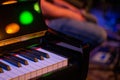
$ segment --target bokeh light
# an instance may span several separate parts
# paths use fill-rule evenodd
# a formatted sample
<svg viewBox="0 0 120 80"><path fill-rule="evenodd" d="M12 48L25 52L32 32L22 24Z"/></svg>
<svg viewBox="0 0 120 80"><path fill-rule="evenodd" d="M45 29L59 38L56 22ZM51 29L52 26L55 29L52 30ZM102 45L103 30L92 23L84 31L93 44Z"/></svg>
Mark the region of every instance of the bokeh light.
<svg viewBox="0 0 120 80"><path fill-rule="evenodd" d="M9 34L13 34L17 33L20 29L20 26L18 24L14 23L9 23L11 24L8 24L5 28L6 33Z"/></svg>
<svg viewBox="0 0 120 80"><path fill-rule="evenodd" d="M31 12L27 11L24 11L20 14L19 19L21 24L26 25L31 24L33 21L33 16Z"/></svg>
<svg viewBox="0 0 120 80"><path fill-rule="evenodd" d="M15 0L8 0L10 1L6 1L1 4L3 5L12 4L18 2Z"/></svg>
<svg viewBox="0 0 120 80"><path fill-rule="evenodd" d="M40 9L39 3L37 1L34 5L34 10L38 12L39 14L41 12Z"/></svg>

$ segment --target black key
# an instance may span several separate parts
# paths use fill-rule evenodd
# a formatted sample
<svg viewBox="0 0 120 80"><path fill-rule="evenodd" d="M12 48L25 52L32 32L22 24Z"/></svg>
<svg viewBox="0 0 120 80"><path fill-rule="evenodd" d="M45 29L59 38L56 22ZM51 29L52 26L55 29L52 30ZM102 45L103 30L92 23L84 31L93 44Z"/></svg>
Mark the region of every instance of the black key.
<svg viewBox="0 0 120 80"><path fill-rule="evenodd" d="M40 54L34 53L33 51L29 50L25 50L26 52L32 54L36 57L41 60L44 60L44 57Z"/></svg>
<svg viewBox="0 0 120 80"><path fill-rule="evenodd" d="M16 56L13 55L9 57L11 57L11 58L25 65L29 65L28 64L27 60L25 60Z"/></svg>
<svg viewBox="0 0 120 80"><path fill-rule="evenodd" d="M26 53L26 54L32 57L37 58L35 55L28 52L23 51Z"/></svg>
<svg viewBox="0 0 120 80"><path fill-rule="evenodd" d="M23 49L22 52L30 56L31 57L36 59L35 63L36 62L38 62L38 60L36 56L27 52L26 53Z"/></svg>
<svg viewBox="0 0 120 80"><path fill-rule="evenodd" d="M20 67L21 67L21 64L18 62L7 56L4 56L3 60L15 66Z"/></svg>
<svg viewBox="0 0 120 80"><path fill-rule="evenodd" d="M2 68L0 66L0 73L3 73L4 72Z"/></svg>
<svg viewBox="0 0 120 80"><path fill-rule="evenodd" d="M0 67L2 67L4 69L9 71L10 70L11 70L10 66L2 62L0 62Z"/></svg>
<svg viewBox="0 0 120 80"><path fill-rule="evenodd" d="M39 54L46 58L50 58L50 56L46 53L40 51L34 50L36 49L32 49L30 50L37 54Z"/></svg>
<svg viewBox="0 0 120 80"><path fill-rule="evenodd" d="M35 62L38 62L38 59L34 57L30 56L32 55L27 54L24 52L19 52L19 54L17 54L28 59Z"/></svg>

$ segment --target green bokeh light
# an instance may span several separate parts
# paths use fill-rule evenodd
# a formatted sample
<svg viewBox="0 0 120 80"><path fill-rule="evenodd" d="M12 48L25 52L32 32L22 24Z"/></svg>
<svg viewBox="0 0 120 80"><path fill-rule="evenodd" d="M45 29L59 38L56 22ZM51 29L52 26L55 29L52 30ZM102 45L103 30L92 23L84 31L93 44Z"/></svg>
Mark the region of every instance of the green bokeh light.
<svg viewBox="0 0 120 80"><path fill-rule="evenodd" d="M33 21L33 16L31 12L27 11L24 11L20 14L19 19L21 24L26 25L31 24Z"/></svg>
<svg viewBox="0 0 120 80"><path fill-rule="evenodd" d="M34 5L34 10L38 12L38 13L42 12L40 10L39 3L37 1Z"/></svg>

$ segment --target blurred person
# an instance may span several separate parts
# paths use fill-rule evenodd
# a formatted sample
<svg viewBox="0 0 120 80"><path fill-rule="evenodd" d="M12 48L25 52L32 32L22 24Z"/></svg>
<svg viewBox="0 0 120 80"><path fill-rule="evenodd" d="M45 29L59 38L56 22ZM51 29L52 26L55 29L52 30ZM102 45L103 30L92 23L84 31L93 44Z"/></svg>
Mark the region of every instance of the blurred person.
<svg viewBox="0 0 120 80"><path fill-rule="evenodd" d="M46 23L48 26L48 27L57 31L73 37L80 40L81 41L88 43L89 43L92 48L94 48L99 45L105 41L106 41L106 37L107 35L105 30L97 25L97 24L92 23L87 21L83 15L81 13L80 9L77 8L68 3L64 0L41 0L41 6L42 12L44 15Z"/></svg>

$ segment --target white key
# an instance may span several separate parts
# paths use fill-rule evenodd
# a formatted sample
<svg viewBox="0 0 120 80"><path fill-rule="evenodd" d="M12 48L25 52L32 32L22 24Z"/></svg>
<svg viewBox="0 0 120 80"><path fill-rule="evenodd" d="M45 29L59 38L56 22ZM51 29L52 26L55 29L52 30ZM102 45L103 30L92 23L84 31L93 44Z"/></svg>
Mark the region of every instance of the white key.
<svg viewBox="0 0 120 80"><path fill-rule="evenodd" d="M12 65L8 63L8 65L10 65L12 71L15 70L16 71L17 70L19 72L16 72L17 76L19 76L19 80L27 80L31 78L30 71L31 73L31 69L33 71L33 67L29 66L25 65L27 66L23 65L21 65L23 66L19 68ZM11 79L14 80L16 80L16 78ZM32 73L33 73L34 72L32 72Z"/></svg>
<svg viewBox="0 0 120 80"><path fill-rule="evenodd" d="M7 80L5 79L1 76L0 75L0 80ZM1 74L1 73L0 72L0 74Z"/></svg>
<svg viewBox="0 0 120 80"><path fill-rule="evenodd" d="M38 62L34 62L27 59L21 56L20 57L27 60L29 64L36 65L38 65L34 67L36 67L35 70L37 70L37 76L39 76L53 70L55 70L51 67L53 67L53 62L54 64L58 62L54 62L56 61L54 60L51 58L50 58L43 60L38 60ZM38 66L38 67L37 68L37 66ZM50 69L49 70L49 68L50 68Z"/></svg>
<svg viewBox="0 0 120 80"><path fill-rule="evenodd" d="M26 78L28 78L28 79L36 77L36 71L37 65L33 64L37 62L32 62L32 61L19 55L16 55L16 56L26 60L28 61L28 65L24 66L25 69L26 67L29 71L30 75L30 77L27 76Z"/></svg>
<svg viewBox="0 0 120 80"><path fill-rule="evenodd" d="M0 73L0 79L7 80L11 79L12 78L8 75L4 73Z"/></svg>
<svg viewBox="0 0 120 80"><path fill-rule="evenodd" d="M47 69L48 64L49 66L48 62L43 61L45 60L40 61L42 60L38 60L38 62L34 62L19 55L18 57L22 58L28 61L29 65L26 66L30 66L34 68L32 71L31 76L31 78L33 78L37 76L41 75L48 72ZM34 72L36 73L33 73ZM42 73L41 74L41 72L42 72Z"/></svg>
<svg viewBox="0 0 120 80"><path fill-rule="evenodd" d="M3 60L0 60L2 62L10 66L11 68L11 70L9 71L4 70L4 73L2 74L10 76L10 80L14 79L18 80L20 75L21 75L22 72L18 70L18 68Z"/></svg>
<svg viewBox="0 0 120 80"><path fill-rule="evenodd" d="M52 56L50 54L50 58L45 58L45 61L51 64L50 65L49 67L48 65L48 72L55 70L59 68L58 66L58 62L59 64L60 60L56 59ZM56 68L55 66L56 64Z"/></svg>
<svg viewBox="0 0 120 80"><path fill-rule="evenodd" d="M27 61L30 61L27 63L34 65L38 65L34 67L38 67L34 70L37 70L37 76L44 74L48 72L48 69L47 68L52 66L49 65L52 65L53 61L51 61L51 58L49 61L45 61L48 59L44 60L38 60L38 62L34 62L27 59ZM24 59L22 56L20 57ZM19 56L20 56L20 55L19 54ZM25 57L25 59L26 59L26 58ZM52 63L51 64L51 62L52 62ZM41 74L41 72L42 72L42 73Z"/></svg>
<svg viewBox="0 0 120 80"><path fill-rule="evenodd" d="M35 49L39 51L47 53L50 57L51 58L57 62L60 62L58 64L59 69L60 67L62 67L62 66L67 66L67 62L68 61L67 58L62 57L51 52L41 48ZM64 61L62 62L62 61ZM66 64L65 63L66 62ZM61 62L62 62L62 63ZM63 62L64 62L64 63ZM64 65L63 65L64 64Z"/></svg>
<svg viewBox="0 0 120 80"><path fill-rule="evenodd" d="M47 55L48 53L50 57L52 57L62 60L60 59L65 60L68 58L66 58L62 57L58 55L56 55L56 54L46 50L41 48L37 48L36 50L47 53Z"/></svg>
<svg viewBox="0 0 120 80"><path fill-rule="evenodd" d="M54 55L54 53L50 53L50 58L44 58L44 60L38 60L38 62L34 62L19 55L16 55L19 57L24 59L28 61L29 65L23 66L26 67L30 70L30 71L31 76L30 74L31 77L27 79L33 78L37 76L39 76L48 72L58 69L59 67L58 67L60 63L60 68L61 66L62 68L61 64L62 65L64 60L63 59L67 60L64 58L62 58L57 55ZM49 53L48 50L47 53ZM32 67L32 71L31 69ZM44 50L43 51L44 53ZM45 51L46 53L46 50Z"/></svg>
<svg viewBox="0 0 120 80"><path fill-rule="evenodd" d="M41 67L39 67L34 63L38 63L39 62L34 62L30 60L19 55L16 55L16 56L26 60L28 61L28 65L25 66L25 64L23 67L28 69L30 70L28 70L30 74L30 78L27 79L29 79L37 76L37 74L36 70L40 68Z"/></svg>

